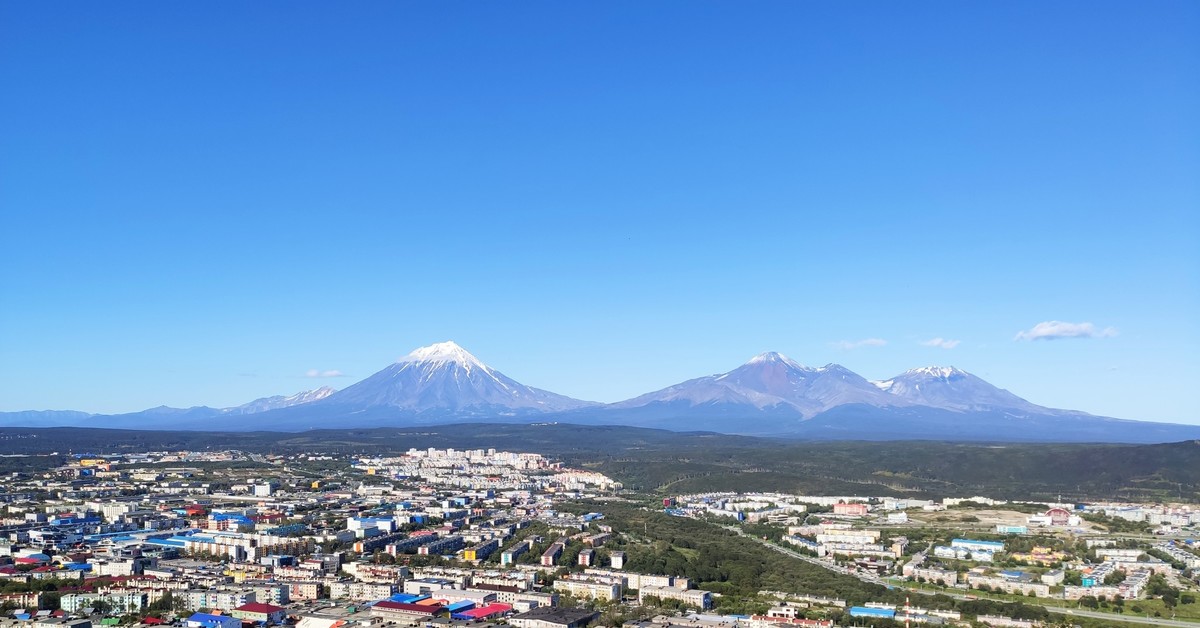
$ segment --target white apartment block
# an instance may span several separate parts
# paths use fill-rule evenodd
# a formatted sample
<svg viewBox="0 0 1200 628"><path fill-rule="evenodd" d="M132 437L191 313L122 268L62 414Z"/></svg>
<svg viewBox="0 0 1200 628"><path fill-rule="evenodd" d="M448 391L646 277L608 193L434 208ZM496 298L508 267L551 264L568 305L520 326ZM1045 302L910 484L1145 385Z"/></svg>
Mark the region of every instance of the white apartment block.
<svg viewBox="0 0 1200 628"><path fill-rule="evenodd" d="M652 596L661 599L677 600L704 610L710 608L712 603L711 592L693 589L683 589L672 587L645 586L639 589L639 602L643 601L645 597Z"/></svg>
<svg viewBox="0 0 1200 628"><path fill-rule="evenodd" d="M384 584L360 582L339 582L330 582L328 590L330 599L346 599L354 601L366 601L387 598L396 592L397 588L396 584Z"/></svg>
<svg viewBox="0 0 1200 628"><path fill-rule="evenodd" d="M622 588L620 584L611 581L584 579L569 579L564 577L554 582L553 589L560 592L567 593L577 598L595 599L605 601L620 600Z"/></svg>
<svg viewBox="0 0 1200 628"><path fill-rule="evenodd" d="M60 608L68 613L79 613L83 608L95 607L102 603L108 606L111 610L119 612L134 612L142 610L147 604L146 595L142 593L132 592L119 594L81 593L74 593L64 594L60 599Z"/></svg>

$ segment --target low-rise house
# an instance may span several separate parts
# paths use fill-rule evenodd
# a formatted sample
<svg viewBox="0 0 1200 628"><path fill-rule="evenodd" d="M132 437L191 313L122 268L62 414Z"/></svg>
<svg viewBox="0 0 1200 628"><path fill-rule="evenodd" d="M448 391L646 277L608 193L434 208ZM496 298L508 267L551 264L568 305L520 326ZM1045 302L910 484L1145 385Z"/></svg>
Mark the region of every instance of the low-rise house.
<svg viewBox="0 0 1200 628"><path fill-rule="evenodd" d="M260 623L282 624L285 618L287 613L285 608L263 603L254 602L240 606L232 610L230 614L236 618L251 622Z"/></svg>

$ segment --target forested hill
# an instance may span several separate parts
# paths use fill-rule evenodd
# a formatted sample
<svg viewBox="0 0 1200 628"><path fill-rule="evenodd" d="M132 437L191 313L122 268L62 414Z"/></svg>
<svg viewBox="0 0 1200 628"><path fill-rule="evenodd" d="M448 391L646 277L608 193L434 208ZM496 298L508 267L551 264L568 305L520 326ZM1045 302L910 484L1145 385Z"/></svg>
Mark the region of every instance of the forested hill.
<svg viewBox="0 0 1200 628"><path fill-rule="evenodd" d="M985 495L1006 498L1123 499L1200 500L1200 441L1152 445L1073 444L976 444L917 441L881 442L801 442L705 433L682 433L640 428L559 424L462 424L449 426L355 430L321 430L299 433L251 432L238 433L134 431L73 428L0 428L0 454L57 454L42 461L50 464L71 454L224 449L270 454L313 452L366 455L428 447L487 448L544 453L612 475L634 489L670 494L704 490L781 490L802 493L884 495ZM8 465L28 466L29 459L8 458Z"/></svg>

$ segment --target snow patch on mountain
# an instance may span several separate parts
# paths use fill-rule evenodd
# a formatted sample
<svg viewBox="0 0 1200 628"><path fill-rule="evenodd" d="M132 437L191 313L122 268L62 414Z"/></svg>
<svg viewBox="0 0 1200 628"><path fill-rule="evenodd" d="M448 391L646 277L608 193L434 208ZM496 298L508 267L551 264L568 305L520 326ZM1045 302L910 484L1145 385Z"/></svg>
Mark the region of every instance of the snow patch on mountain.
<svg viewBox="0 0 1200 628"><path fill-rule="evenodd" d="M234 407L220 409L222 414L252 414L276 409L287 408L322 400L333 394L336 390L326 385L317 389L300 392L290 396L280 395L262 398Z"/></svg>
<svg viewBox="0 0 1200 628"><path fill-rule="evenodd" d="M1027 415L1037 414L1044 415L1053 414L1059 411L1037 406L966 371L953 367L929 366L909 370L888 380L874 383L888 394L918 405L960 412L987 411L1004 411Z"/></svg>
<svg viewBox="0 0 1200 628"><path fill-rule="evenodd" d="M904 375L917 376L926 376L944 380L950 380L956 378L960 378L971 375L953 366L947 367L929 366L907 370Z"/></svg>

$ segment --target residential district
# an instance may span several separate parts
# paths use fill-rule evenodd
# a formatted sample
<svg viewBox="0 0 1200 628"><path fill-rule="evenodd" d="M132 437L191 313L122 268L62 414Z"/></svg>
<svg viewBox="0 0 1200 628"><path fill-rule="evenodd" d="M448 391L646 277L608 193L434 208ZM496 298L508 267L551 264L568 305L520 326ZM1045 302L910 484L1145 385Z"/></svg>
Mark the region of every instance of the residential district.
<svg viewBox="0 0 1200 628"><path fill-rule="evenodd" d="M926 624L1035 626L1046 620L959 609L932 601L1019 600L1060 613L1054 617L1166 618L1196 605L1200 508L1182 504L1070 503L1008 503L980 496L930 500L767 493L715 493L673 496L651 504L601 473L572 468L537 454L489 450L415 449L394 457L268 456L238 452L160 452L72 456L65 466L38 472L15 472L3 477L0 558L0 623L38 628L90 628L97 625L165 625L194 628L294 625L307 628L508 624L520 628L579 628L590 625L744 627ZM634 570L651 528L622 529L606 515L604 503L653 511L736 532L787 556L892 592L903 591L905 600L844 599L798 591L760 591L736 613L728 597L683 574Z"/></svg>

